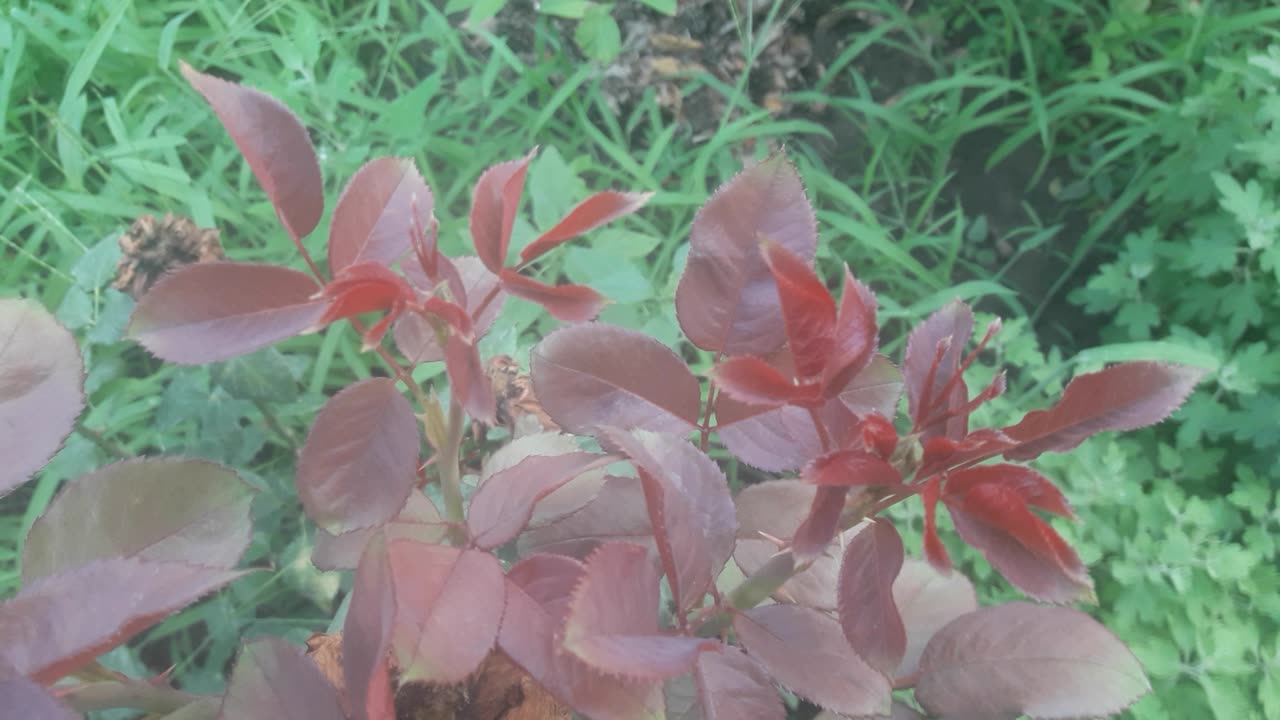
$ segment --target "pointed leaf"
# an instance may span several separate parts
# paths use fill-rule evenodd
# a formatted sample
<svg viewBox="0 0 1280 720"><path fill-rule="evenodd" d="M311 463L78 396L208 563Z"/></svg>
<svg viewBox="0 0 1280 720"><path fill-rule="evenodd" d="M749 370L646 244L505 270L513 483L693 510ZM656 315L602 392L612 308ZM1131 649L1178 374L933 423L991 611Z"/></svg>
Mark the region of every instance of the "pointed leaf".
<svg viewBox="0 0 1280 720"><path fill-rule="evenodd" d="M938 414L934 407L948 408L963 404L966 399L962 380L958 380L948 398L942 398L943 390L957 373L972 335L974 321L972 312L966 303L956 300L931 315L910 333L903 366L910 416L917 425ZM963 436L963 428L957 423L948 423L946 434L956 440ZM927 427L926 437L939 433L932 422ZM958 427L960 436L952 436Z"/></svg>
<svg viewBox="0 0 1280 720"><path fill-rule="evenodd" d="M1033 605L1029 603L1012 603L978 610L952 621L932 638L921 660L921 676L916 688L916 698L930 714L951 717L1010 719L1026 715L1041 719L1099 717L1117 714L1151 689L1138 661L1119 639L1087 615L1074 609Z"/></svg>
<svg viewBox="0 0 1280 720"><path fill-rule="evenodd" d="M792 605L766 605L734 615L733 626L744 648L780 683L789 690L830 710L851 716L884 715L889 713L891 688L887 680L864 662L849 646L835 620L813 609Z"/></svg>
<svg viewBox="0 0 1280 720"><path fill-rule="evenodd" d="M385 523L400 512L417 480L416 474L419 455L419 432L412 408L390 378L371 378L351 385L330 399L318 414L299 457L297 479L298 494L309 517L320 527L334 535Z"/></svg>
<svg viewBox="0 0 1280 720"><path fill-rule="evenodd" d="M552 228L537 238L522 250L520 256L522 264L530 262L561 244L595 228L636 211L648 201L653 193L627 193L612 191L603 191L590 196L572 210Z"/></svg>
<svg viewBox="0 0 1280 720"><path fill-rule="evenodd" d="M765 261L773 274L781 303L785 327L797 374L801 378L809 379L820 376L834 348L837 310L835 302L827 288L808 263L777 243L766 237L761 246Z"/></svg>
<svg viewBox="0 0 1280 720"><path fill-rule="evenodd" d="M409 249L414 228L429 227L433 213L433 196L410 158L383 157L368 162L351 178L335 206L329 234L328 259L331 274L336 276L343 268L362 262L389 264Z"/></svg>
<svg viewBox="0 0 1280 720"><path fill-rule="evenodd" d="M25 720L77 720L82 717L57 700L38 684L22 677L11 677L0 680L0 706L13 717Z"/></svg>
<svg viewBox="0 0 1280 720"><path fill-rule="evenodd" d="M852 379L864 370L875 355L878 345L877 302L869 288L857 281L846 265L842 299L834 334L834 348L823 369L823 387L826 392L834 391L843 394Z"/></svg>
<svg viewBox="0 0 1280 720"><path fill-rule="evenodd" d="M320 570L343 570L356 568L366 547L377 534L385 538L406 538L425 543L437 543L442 541L447 533L443 518L430 498L420 492L411 492L405 506L397 516L385 524L334 535L321 528L317 528L311 562Z"/></svg>
<svg viewBox="0 0 1280 720"><path fill-rule="evenodd" d="M1093 586L1085 567L1076 554L1055 531L1023 506L1012 504L1002 492L998 498L984 501L989 503L988 514L1005 513L998 526L949 504L948 509L957 532L965 542L981 552L985 559L1011 583L1031 597L1047 602L1062 603L1092 600Z"/></svg>
<svg viewBox="0 0 1280 720"><path fill-rule="evenodd" d="M753 356L738 356L721 361L712 369L710 376L723 393L740 402L763 407L776 407L789 404L799 404L804 400L815 400L817 387L806 388L798 386L766 362Z"/></svg>
<svg viewBox="0 0 1280 720"><path fill-rule="evenodd" d="M914 675L919 668L919 660L927 644L934 634L952 620L979 608L974 587L965 576L958 572L942 574L925 562L908 557L893 585L893 600L901 615L906 632L906 651L894 676L901 678Z"/></svg>
<svg viewBox="0 0 1280 720"><path fill-rule="evenodd" d="M0 371L0 455L4 460L0 473L0 496L5 495L48 462L71 431L84 403L82 381L84 374L80 351L73 336L46 311L32 300L0 298Z"/></svg>
<svg viewBox="0 0 1280 720"><path fill-rule="evenodd" d="M948 553L937 532L936 519L936 507L940 497L940 477L934 477L925 481L920 489L924 512L923 547L926 558L933 567L940 571L946 572L951 570L952 564Z"/></svg>
<svg viewBox="0 0 1280 720"><path fill-rule="evenodd" d="M1028 505L1035 507L1065 518L1075 517L1065 496L1048 478L1028 467L1008 464L992 464L967 468L948 473L944 489L944 497L962 498L978 486L987 484L1007 488Z"/></svg>
<svg viewBox="0 0 1280 720"><path fill-rule="evenodd" d="M279 101L257 90L198 72L185 63L180 63L182 74L207 100L238 147L275 208L281 223L296 243L315 228L322 216L324 203L321 170L307 131L295 115Z"/></svg>
<svg viewBox="0 0 1280 720"><path fill-rule="evenodd" d="M1068 385L1061 399L1051 409L1029 412L1018 424L1003 429L1019 446L1004 453L1008 459L1029 461L1044 452L1063 452L1075 448L1086 438L1099 432L1118 430L1127 431L1157 423L1172 413L1185 399L1204 373L1202 369L1157 362L1130 362L1076 377Z"/></svg>
<svg viewBox="0 0 1280 720"><path fill-rule="evenodd" d="M806 466L802 473L802 478L817 485L849 486L898 486L901 482L901 476L894 466L885 460L864 450L847 449L835 451L824 455Z"/></svg>
<svg viewBox="0 0 1280 720"><path fill-rule="evenodd" d="M544 526L533 528L522 535L518 544L520 555L527 555L533 552L555 553L584 559L601 544L612 541L625 541L633 544L650 545L654 540L641 481L635 478L609 477L595 496L578 510Z"/></svg>
<svg viewBox="0 0 1280 720"><path fill-rule="evenodd" d="M893 587L904 561L904 545L894 526L885 519L871 520L868 527L854 536L846 548L841 566L839 581L839 619L846 638L854 650L872 667L891 680L905 653L907 638L904 623L894 600Z"/></svg>
<svg viewBox="0 0 1280 720"><path fill-rule="evenodd" d="M250 542L252 531L249 511L254 492L234 471L206 461L158 458L116 463L83 476L68 484L33 524L23 545L22 576L24 584L100 559L115 557L137 557L144 560L180 562L223 569L235 566Z"/></svg>
<svg viewBox="0 0 1280 720"><path fill-rule="evenodd" d="M489 168L481 175L473 190L470 224L472 239L478 255L489 270L498 275L504 267L515 217L519 206L531 154L521 159L500 163Z"/></svg>
<svg viewBox="0 0 1280 720"><path fill-rule="evenodd" d="M792 551L800 562L809 561L823 554L839 531L840 520L850 488L846 486L832 485L821 485L815 494L804 522L797 529L792 540Z"/></svg>
<svg viewBox="0 0 1280 720"><path fill-rule="evenodd" d="M511 270L503 270L500 276L502 287L509 294L540 305L555 318L566 323L582 323L595 319L607 302L606 298L595 290L585 285L549 285L527 277Z"/></svg>
<svg viewBox="0 0 1280 720"><path fill-rule="evenodd" d="M320 288L311 277L298 271L272 265L216 262L188 265L164 277L137 303L129 325L129 334L158 358L178 364L198 364L227 359L250 352L301 333L315 326L325 311L327 303L314 297Z"/></svg>
<svg viewBox="0 0 1280 720"><path fill-rule="evenodd" d="M758 663L738 649L726 646L716 652L703 652L697 658L695 673L704 720L784 720L786 712L770 677Z"/></svg>
<svg viewBox="0 0 1280 720"><path fill-rule="evenodd" d="M584 472L614 462L610 456L581 452L548 456L530 456L516 465L490 476L473 495L468 510L467 523L474 543L481 549L490 549L504 544L514 538L525 528L533 513L534 504L551 492Z"/></svg>
<svg viewBox="0 0 1280 720"><path fill-rule="evenodd" d="M590 434L594 428L607 425L676 433L688 432L697 425L700 399L698 382L680 357L656 340L637 332L602 323L557 329L531 350L531 377L535 394L542 403L543 408L560 427L577 434Z"/></svg>
<svg viewBox="0 0 1280 720"><path fill-rule="evenodd" d="M500 313L506 299L506 293L500 289L497 276L488 271L480 260L474 256L465 256L451 259L459 272L459 278L464 289L467 313L471 316L474 336L478 340L487 333ZM426 320L414 313L407 313L398 320L395 326L394 337L398 349L413 364L444 360L444 353L437 341L434 331ZM404 263L403 270L406 276L415 287L424 292L434 291L433 285L415 263ZM483 305L489 294L496 291L493 299Z"/></svg>
<svg viewBox="0 0 1280 720"><path fill-rule="evenodd" d="M462 407L472 419L489 424L494 422L496 411L496 399L491 381L482 364L476 344L461 337L456 333L451 333L445 344L445 362L451 388Z"/></svg>
<svg viewBox="0 0 1280 720"><path fill-rule="evenodd" d="M376 534L364 549L354 575L348 612L343 627L343 678L349 710L354 720L384 720L381 710L394 704L388 666L391 638L396 618L396 598L393 588L387 538Z"/></svg>
<svg viewBox="0 0 1280 720"><path fill-rule="evenodd" d="M785 342L785 329L776 285L757 244L763 236L777 242L805 262L813 261L817 243L816 219L797 172L783 154L777 153L749 168L718 189L693 220L688 261L676 291L676 313L683 332L695 346L711 352L764 355L773 352Z"/></svg>
<svg viewBox="0 0 1280 720"><path fill-rule="evenodd" d="M245 645L240 654L227 687L219 716L220 720L345 720L337 693L311 659L301 650L278 638L262 638Z"/></svg>

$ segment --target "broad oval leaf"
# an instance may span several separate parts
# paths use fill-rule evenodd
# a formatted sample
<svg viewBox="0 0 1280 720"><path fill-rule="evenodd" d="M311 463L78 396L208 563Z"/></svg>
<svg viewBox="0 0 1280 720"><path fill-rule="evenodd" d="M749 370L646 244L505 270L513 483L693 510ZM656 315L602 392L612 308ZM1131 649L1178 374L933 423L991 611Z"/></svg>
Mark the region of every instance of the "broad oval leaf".
<svg viewBox="0 0 1280 720"><path fill-rule="evenodd" d="M0 299L0 365L0 457L5 458L0 474L0 497L6 494L46 464L70 432L84 404L82 381L84 374L80 352L74 337L37 303L23 299Z"/></svg>
<svg viewBox="0 0 1280 720"><path fill-rule="evenodd" d="M930 639L920 662L920 679L916 686L916 698L931 715L1012 720L1025 714L1043 720L1115 715L1151 690L1139 661L1117 637L1089 616L1074 609L1018 603L982 608L953 620Z"/></svg>
<svg viewBox="0 0 1280 720"><path fill-rule="evenodd" d="M476 256L465 256L451 259L457 269L466 297L466 309L472 320L474 338L478 340L488 332L497 318L506 300L506 293L500 289L497 276L488 271ZM412 364L444 360L444 354L429 323L415 313L406 313L395 323L394 336L397 348ZM401 266L406 276L416 288L425 292L433 290L432 285L420 268L415 263L406 263ZM485 304L492 292L494 297Z"/></svg>
<svg viewBox="0 0 1280 720"><path fill-rule="evenodd" d="M198 72L184 62L180 65L182 74L207 100L236 144L271 201L282 224L296 243L315 228L321 217L324 205L322 176L317 157L306 129L292 112L276 99L255 89Z"/></svg>
<svg viewBox="0 0 1280 720"><path fill-rule="evenodd" d="M952 620L978 608L976 593L970 581L962 574L955 571L945 574L938 572L929 563L912 558L907 558L893 585L893 600L901 616L906 632L906 649L895 676L900 678L914 675L919 668L919 660L928 642L936 632Z"/></svg>
<svg viewBox="0 0 1280 720"><path fill-rule="evenodd" d="M938 408L952 408L963 404L968 396L962 379L957 379L946 399L942 398L942 393L958 372L968 344L973 334L974 320L971 309L962 301L956 300L938 310L912 330L908 338L903 367L910 417L919 430L925 430L926 438L939 434L943 425L930 421L939 414ZM945 423L945 434L955 440L962 439L967 424L960 418Z"/></svg>
<svg viewBox="0 0 1280 720"><path fill-rule="evenodd" d="M527 531L519 538L518 549L521 556L536 552L561 554L583 559L604 542L619 541L648 546L653 545L653 535L641 481L635 478L619 477L607 477L604 484L593 497L579 509L554 521Z"/></svg>
<svg viewBox="0 0 1280 720"><path fill-rule="evenodd" d="M613 462L613 457L592 453L576 452L558 455L546 456L533 455L513 466L490 476L478 489L472 497L468 508L467 523L474 543L481 549L493 548L504 544L518 535L525 527L532 516L535 503L580 474Z"/></svg>
<svg viewBox="0 0 1280 720"><path fill-rule="evenodd" d="M700 406L699 383L680 357L662 343L638 332L603 324L590 324L559 329L538 343L531 352L531 377L535 393L545 410L560 427L578 434L589 434L602 425L677 433L688 432L697 425Z"/></svg>
<svg viewBox="0 0 1280 720"><path fill-rule="evenodd" d="M749 168L719 188L695 216L691 230L688 262L677 287L675 302L678 321L685 335L698 348L727 355L771 353L785 342L785 330L776 283L759 250L759 241L764 236L778 243L805 262L813 261L817 244L816 218L794 166L779 152Z"/></svg>
<svg viewBox="0 0 1280 720"><path fill-rule="evenodd" d="M243 647L229 681L219 716L220 720L345 720L337 692L312 661L299 649L279 638L262 638L247 644Z"/></svg>
<svg viewBox="0 0 1280 720"><path fill-rule="evenodd" d="M181 562L208 567L227 568L235 566L251 540L252 530L249 509L255 491L234 472L212 462L167 458L119 462L83 476L68 484L33 524L23 545L22 572L23 584L97 560L114 557L137 557L144 560Z"/></svg>
<svg viewBox="0 0 1280 720"><path fill-rule="evenodd" d="M734 616L733 626L743 646L782 685L793 692L835 712L851 716L888 715L890 708L891 688L887 679L865 663L849 645L835 620L816 610L794 605L779 604L757 607Z"/></svg>
<svg viewBox="0 0 1280 720"><path fill-rule="evenodd" d="M83 716L74 712L68 707L56 699L38 684L24 677L9 677L0 680L0 706L12 717L24 720L79 720Z"/></svg>
<svg viewBox="0 0 1280 720"><path fill-rule="evenodd" d="M328 259L331 274L335 276L346 266L367 261L389 264L410 248L413 231L429 227L434 209L432 194L410 158L383 157L369 161L352 176L334 208L329 234Z"/></svg>
<svg viewBox="0 0 1280 720"><path fill-rule="evenodd" d="M893 587L904 561L904 545L897 531L889 521L881 518L870 521L869 526L854 536L847 546L842 560L839 581L839 619L847 640L860 657L891 680L906 651L907 638L904 623L893 596Z"/></svg>
<svg viewBox="0 0 1280 720"><path fill-rule="evenodd" d="M137 303L129 325L129 334L153 354L166 361L181 364L198 364L227 359L254 351L278 341L300 334L316 326L326 309L326 301L314 298L320 288L310 276L298 271L273 265L223 262L188 265L164 277Z"/></svg>
<svg viewBox="0 0 1280 720"><path fill-rule="evenodd" d="M695 675L704 720L785 720L786 711L768 673L754 660L735 648L725 646L717 652L704 652L699 655L695 667Z"/></svg>
<svg viewBox="0 0 1280 720"><path fill-rule="evenodd" d="M523 189L528 166L533 153L521 159L500 163L489 168L481 175L473 189L470 217L470 230L477 254L491 272L499 274L504 267L511 234Z"/></svg>
<svg viewBox="0 0 1280 720"><path fill-rule="evenodd" d="M337 536L318 527L312 554L312 562L319 570L339 570L356 568L367 546L377 534L387 538L407 538L426 543L441 543L448 531L440 513L430 498L420 492L411 492L405 506L395 518L383 525L351 531Z"/></svg>
<svg viewBox="0 0 1280 720"><path fill-rule="evenodd" d="M239 577L241 572L173 562L160 562L130 558L110 558L90 562L82 566L37 580L0 607L0 666L48 685L94 661L98 656L169 615ZM86 608L86 598L92 598L91 610Z"/></svg>

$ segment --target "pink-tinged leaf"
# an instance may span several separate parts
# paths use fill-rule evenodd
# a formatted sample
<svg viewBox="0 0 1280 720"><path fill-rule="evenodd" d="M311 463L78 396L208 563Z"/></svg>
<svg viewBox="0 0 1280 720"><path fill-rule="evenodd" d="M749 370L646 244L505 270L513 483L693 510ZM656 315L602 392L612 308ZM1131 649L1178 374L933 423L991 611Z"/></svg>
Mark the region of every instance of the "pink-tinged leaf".
<svg viewBox="0 0 1280 720"><path fill-rule="evenodd" d="M478 340L487 333L500 313L506 299L506 293L500 289L497 276L489 272L478 258L470 256L451 259L459 273L459 279L465 294L466 311L471 317L474 337ZM398 349L413 364L444 360L444 354L429 323L417 314L404 314L395 325L394 338ZM434 292L435 286L415 263L404 263L403 271L413 285L422 292ZM494 298L484 305L485 300L495 291Z"/></svg>
<svg viewBox="0 0 1280 720"><path fill-rule="evenodd" d="M921 677L916 686L916 698L930 714L948 717L1008 720L1026 715L1046 720L1117 715L1151 689L1140 663L1118 638L1088 615L1072 609L1019 602L980 609L954 620L936 634L925 649L920 665Z"/></svg>
<svg viewBox="0 0 1280 720"><path fill-rule="evenodd" d="M836 451L823 455L806 466L801 475L803 479L814 484L850 487L886 486L891 487L901 484L901 475L889 462L864 450L849 449Z"/></svg>
<svg viewBox="0 0 1280 720"><path fill-rule="evenodd" d="M901 678L914 675L919 668L919 660L928 642L938 630L954 619L979 608L973 585L959 572L941 574L924 561L907 558L893 585L893 600L901 615L906 632L906 650L894 676Z"/></svg>
<svg viewBox="0 0 1280 720"><path fill-rule="evenodd" d="M534 391L544 409L560 427L578 434L589 434L598 426L613 426L676 433L687 433L697 425L700 402L699 383L680 357L660 342L637 332L602 323L560 329L547 336L531 350L531 378Z"/></svg>
<svg viewBox="0 0 1280 720"><path fill-rule="evenodd" d="M322 215L324 205L322 176L317 157L306 129L292 112L276 99L255 89L198 72L184 62L179 65L184 78L206 99L236 144L275 208L279 220L296 244L316 227Z"/></svg>
<svg viewBox="0 0 1280 720"><path fill-rule="evenodd" d="M891 688L887 679L865 663L848 644L836 621L824 613L800 606L780 604L757 607L734 616L733 626L743 647L780 683L790 691L837 713L854 716L885 715L889 713Z"/></svg>
<svg viewBox="0 0 1280 720"><path fill-rule="evenodd" d="M1085 439L1098 432L1118 430L1127 431L1157 423L1167 417L1184 401L1205 371L1195 368L1156 362L1130 362L1074 378L1068 385L1058 403L1048 409L1029 413L1015 425L1003 429L1019 446L1004 453L1006 458L1016 460L1030 460L1045 452L1062 452L1075 448Z"/></svg>
<svg viewBox="0 0 1280 720"><path fill-rule="evenodd" d="M806 261L801 259L781 245L766 238L761 245L765 261L774 276L783 312L783 318L797 374L800 378L811 379L822 375L835 347L836 303L822 281Z"/></svg>
<svg viewBox="0 0 1280 720"><path fill-rule="evenodd" d="M255 493L235 472L211 462L168 458L120 461L69 482L32 526L23 545L22 576L24 584L98 560L115 557L135 557L146 560L179 562L224 569L235 566L251 540L250 504Z"/></svg>
<svg viewBox="0 0 1280 720"><path fill-rule="evenodd" d="M614 461L610 456L581 452L549 456L530 456L516 465L490 476L473 495L468 510L467 523L476 546L485 549L497 547L513 539L525 528L533 513L534 504L551 492L583 473Z"/></svg>
<svg viewBox="0 0 1280 720"><path fill-rule="evenodd" d="M564 630L564 648L592 667L605 673L634 679L647 680L671 678L691 670L698 653L719 645L718 641L665 634L659 627L659 572L644 547L622 543L610 543L600 547L586 560L584 577L574 592Z"/></svg>
<svg viewBox="0 0 1280 720"><path fill-rule="evenodd" d="M522 275L512 270L503 270L500 277L503 289L509 294L542 306L551 315L564 323L584 323L594 319L608 302L604 296L588 286L582 285L549 285Z"/></svg>
<svg viewBox="0 0 1280 720"><path fill-rule="evenodd" d="M314 297L320 288L310 276L298 271L273 265L223 262L188 265L162 278L137 304L129 325L129 334L153 354L166 361L179 364L199 364L232 358L302 333L315 326L325 311L327 303Z"/></svg>
<svg viewBox="0 0 1280 720"><path fill-rule="evenodd" d="M1006 464L993 464L968 468L949 473L944 488L944 496L960 498L979 485L989 484L1007 488L1013 492L1027 504L1065 518L1074 518L1075 516L1062 492L1045 476L1025 466Z"/></svg>
<svg viewBox="0 0 1280 720"><path fill-rule="evenodd" d="M132 558L114 558L90 562L73 570L42 578L26 587L19 595L0 605L0 665L43 684L52 683L92 662L101 654L180 609L239 577L242 573L223 569L199 567L182 563L149 561ZM91 609L86 606L86 598L92 598Z"/></svg>
<svg viewBox="0 0 1280 720"><path fill-rule="evenodd" d="M885 519L871 520L868 527L856 534L846 547L839 576L839 619L846 638L854 650L870 665L891 680L906 651L907 636L903 620L895 603L893 588L904 561L904 545L894 526Z"/></svg>
<svg viewBox="0 0 1280 720"><path fill-rule="evenodd" d="M926 558L933 567L942 572L950 572L952 565L949 555L938 534L936 524L936 508L941 492L939 477L933 477L923 483L920 492L924 508L924 518L923 547Z"/></svg>
<svg viewBox="0 0 1280 720"><path fill-rule="evenodd" d="M430 225L433 212L433 195L410 158L385 157L369 161L351 178L335 206L329 234L328 259L331 274L336 275L346 267L360 262L391 263L409 249L414 228L424 228Z"/></svg>
<svg viewBox="0 0 1280 720"><path fill-rule="evenodd" d="M310 658L301 650L278 638L262 638L247 644L242 649L227 687L218 720L345 720L337 692Z"/></svg>
<svg viewBox="0 0 1280 720"><path fill-rule="evenodd" d="M968 305L957 299L934 313L912 331L908 339L903 369L908 399L910 417L920 430L926 430L927 438L939 434L943 425L932 420L940 415L940 409L947 409L964 404L967 398L963 380L957 380L947 398L943 398L943 391L955 376L965 355L965 349L973 334L974 318ZM955 440L963 436L962 423L948 422L945 434Z"/></svg>
<svg viewBox="0 0 1280 720"><path fill-rule="evenodd" d="M806 518L797 529L792 541L792 550L799 561L807 561L822 555L839 531L840 520L850 488L846 486L832 485L820 485L815 495Z"/></svg>
<svg viewBox="0 0 1280 720"><path fill-rule="evenodd" d="M498 275L505 265L512 229L522 193L528 165L532 157L531 153L522 159L500 163L489 168L481 175L474 188L470 218L471 235L478 255L489 270Z"/></svg>
<svg viewBox="0 0 1280 720"><path fill-rule="evenodd" d="M712 369L710 376L722 392L739 402L771 408L789 404L798 404L802 401L817 399L817 386L806 388L798 386L765 361L752 356L738 356L721 361Z"/></svg>
<svg viewBox="0 0 1280 720"><path fill-rule="evenodd" d="M485 371L476 344L461 337L456 333L451 333L446 342L445 362L451 388L460 404L470 417L481 422L492 424L496 413L496 401L491 380Z"/></svg>
<svg viewBox="0 0 1280 720"><path fill-rule="evenodd" d="M846 265L842 299L834 334L834 346L823 370L823 383L824 393L845 393L850 382L864 370L875 355L878 346L877 303L873 293L855 278Z"/></svg>
<svg viewBox="0 0 1280 720"><path fill-rule="evenodd" d="M818 488L811 484L796 480L770 480L748 486L735 499L738 522L738 540L732 557L746 575L757 573L779 550L779 546L772 540L789 541L806 517ZM841 562L834 546L815 558L808 567L792 575L773 595L776 600L833 612L837 607L837 579ZM846 543L862 528L856 527L842 533Z"/></svg>
<svg viewBox="0 0 1280 720"><path fill-rule="evenodd" d="M779 152L722 185L695 217L691 230L689 258L676 291L677 318L684 333L696 347L729 355L767 355L780 347L787 338L776 283L760 252L759 242L764 236L778 243L805 262L811 262L817 249L816 218L794 166Z"/></svg>
<svg viewBox="0 0 1280 720"><path fill-rule="evenodd" d="M57 700L38 684L22 677L10 677L0 680L0 705L10 717L26 720L77 720L82 717Z"/></svg>
<svg viewBox="0 0 1280 720"><path fill-rule="evenodd" d="M386 538L376 534L366 546L354 574L351 599L343 628L343 668L346 697L353 720L384 720L382 710L393 705L392 690L389 678L389 651L396 618L396 598L394 594Z"/></svg>
<svg viewBox="0 0 1280 720"><path fill-rule="evenodd" d="M726 478L714 460L682 438L639 430L628 433L614 428L604 430L602 441L630 459L639 472L654 534L672 592L681 610L699 605L733 551L736 529L735 509Z"/></svg>
<svg viewBox="0 0 1280 720"><path fill-rule="evenodd" d="M330 533L339 534L386 523L400 512L416 482L420 442L417 422L412 408L390 378L371 378L353 384L330 399L317 416L299 458L296 485L305 511L316 524Z"/></svg>
<svg viewBox="0 0 1280 720"><path fill-rule="evenodd" d="M953 506L948 506L955 529L963 541L981 552L985 559L1011 583L1032 598L1047 602L1064 603L1093 600L1093 586L1085 567L1078 557L1054 530L1024 507L1019 510L1017 505L1005 504L1011 516L1002 520L1003 525L993 525ZM1011 525L1015 527L1016 535L1005 528ZM1023 541L1029 537L1031 545Z"/></svg>
<svg viewBox="0 0 1280 720"><path fill-rule="evenodd" d="M551 523L529 530L522 535L518 544L519 553L523 556L534 552L555 553L583 559L603 543L618 541L647 546L653 544L653 536L641 481L635 478L609 477L597 494L578 510Z"/></svg>
<svg viewBox="0 0 1280 720"><path fill-rule="evenodd" d="M73 336L36 302L23 299L0 299L0 371L0 455L4 460L0 473L0 498L25 481L48 462L71 431L84 403L82 388L83 368L80 351Z"/></svg>
<svg viewBox="0 0 1280 720"><path fill-rule="evenodd" d="M636 211L650 199L653 193L628 193L613 191L604 191L595 194L580 203L555 225L524 248L520 254L522 264L530 262L563 243L595 228Z"/></svg>
<svg viewBox="0 0 1280 720"><path fill-rule="evenodd" d="M391 644L402 681L424 681L434 683L457 683L475 671L494 645L505 605L504 579L501 565L494 556L486 552L395 539L388 542L387 550L396 614Z"/></svg>
<svg viewBox="0 0 1280 720"><path fill-rule="evenodd" d="M695 674L704 720L785 720L786 711L768 673L754 660L736 648L725 646L718 651L701 653L696 661Z"/></svg>
<svg viewBox="0 0 1280 720"><path fill-rule="evenodd" d="M397 516L386 524L335 535L321 528L317 529L312 557L313 564L320 570L343 570L356 568L367 545L377 536L388 538L406 538L425 543L440 543L448 532L441 515L429 497L420 492L411 492L405 506Z"/></svg>

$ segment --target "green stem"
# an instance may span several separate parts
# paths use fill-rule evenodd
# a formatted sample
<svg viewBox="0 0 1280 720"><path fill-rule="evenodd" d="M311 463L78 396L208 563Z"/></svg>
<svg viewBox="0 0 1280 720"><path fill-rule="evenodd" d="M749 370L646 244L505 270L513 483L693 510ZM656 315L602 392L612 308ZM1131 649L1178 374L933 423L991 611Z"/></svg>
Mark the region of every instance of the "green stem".
<svg viewBox="0 0 1280 720"><path fill-rule="evenodd" d="M447 435L438 455L441 489L445 504L446 520L452 523L461 523L464 519L463 502L461 484L460 451L466 425L464 412L462 407L455 398L451 398L447 426Z"/></svg>

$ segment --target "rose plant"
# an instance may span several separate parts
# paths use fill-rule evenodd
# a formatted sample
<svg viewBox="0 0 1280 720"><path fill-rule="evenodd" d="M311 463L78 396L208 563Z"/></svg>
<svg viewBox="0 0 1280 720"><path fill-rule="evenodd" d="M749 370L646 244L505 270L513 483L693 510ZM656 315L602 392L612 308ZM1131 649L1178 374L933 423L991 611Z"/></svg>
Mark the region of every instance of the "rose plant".
<svg viewBox="0 0 1280 720"><path fill-rule="evenodd" d="M701 380L675 351L639 332L592 321L606 301L588 286L548 284L530 275L546 252L643 206L648 195L607 191L590 196L511 259L510 244L530 156L489 167L474 186L469 226L476 256L448 257L438 250L432 194L409 159L374 159L353 175L334 208L323 269L301 242L318 226L324 207L320 166L303 124L269 95L183 67L233 137L310 271L228 261L189 266L169 275L138 302L130 334L158 358L185 365L226 359L347 319L391 372L347 386L320 409L298 460L296 486L303 509L317 527L316 567L355 571L337 673L327 676L301 650L276 639L247 644L221 700L188 697L159 683L110 679L121 703L222 717L382 720L396 717L397 692L412 684L443 686L467 682L491 656L510 661L563 705L590 718L784 718L778 686L840 715L856 717L1063 718L1116 714L1149 689L1141 665L1118 639L1086 614L1064 606L1093 596L1087 568L1042 514L1074 518L1067 498L1026 463L1044 452L1067 452L1093 433L1147 426L1171 414L1197 382L1198 370L1155 362L1127 363L1074 379L1058 402L1005 427L969 428L970 413L1005 389L1003 375L972 393L963 374L1000 328L992 322L973 349L974 316L965 303L951 302L911 331L899 366L879 352L876 296L845 267L839 302L814 270L817 224L797 172L780 152L750 167L718 190L695 217L674 309L687 341L715 358ZM156 618L231 580L249 528L233 473L191 461L152 460L110 467L66 489L31 531L23 566L33 583L0 609L1 704L26 702L32 717L63 717L69 704L84 709L90 683L51 685ZM465 431L497 422L498 402L477 346L509 296L536 303L564 323L529 352L531 387L545 415L500 448ZM1033 601L978 608L971 584L952 568L936 525L941 501L960 537ZM72 622L88 583L131 589L111 605L121 618L107 632ZM925 509L924 560L911 559L886 509L918 497ZM140 513L123 494L170 517L167 533L108 543ZM749 485L734 497L711 445L776 478ZM449 389L419 387L411 368L443 360ZM463 468L469 441L484 460ZM43 460L19 455L24 476ZM50 356L28 372L61 366ZM56 423L39 410L47 438ZM436 484L440 507L421 489ZM479 478L470 492L463 470Z"/></svg>

